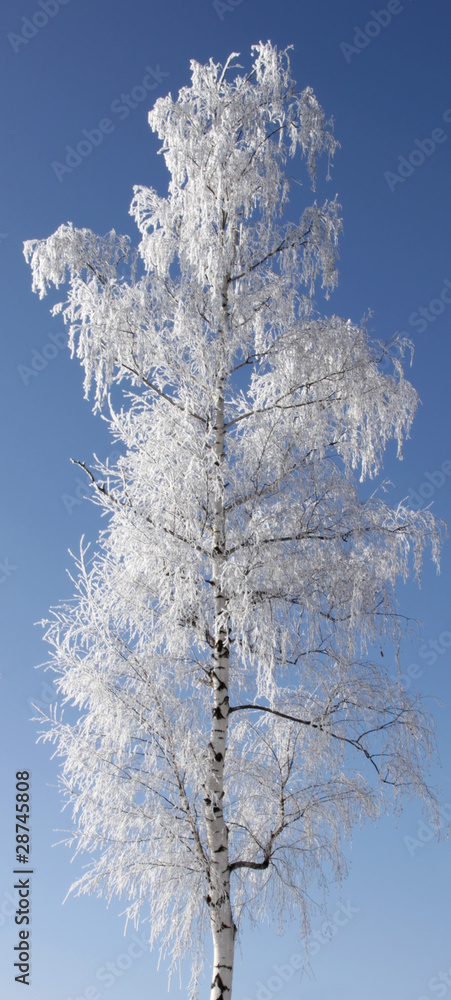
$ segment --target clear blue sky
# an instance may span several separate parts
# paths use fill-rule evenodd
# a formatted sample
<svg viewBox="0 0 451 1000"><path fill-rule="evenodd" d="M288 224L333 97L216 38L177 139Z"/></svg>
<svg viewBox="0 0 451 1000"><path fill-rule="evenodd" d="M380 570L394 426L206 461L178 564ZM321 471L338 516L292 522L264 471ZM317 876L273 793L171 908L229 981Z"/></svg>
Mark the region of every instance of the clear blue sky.
<svg viewBox="0 0 451 1000"><path fill-rule="evenodd" d="M269 39L281 47L293 43L292 70L300 88L310 85L328 114L333 115L340 144L330 185L320 185L319 198L339 193L344 216L339 285L331 304L317 303L357 322L371 309L370 327L381 339L405 330L416 344L411 378L423 399L401 464L389 449L385 473L394 481L394 497L432 502L435 513L448 521L451 495L450 383L451 357L451 85L450 62L451 10L439 0L383 0L371 7L370 0L245 0L225 10L207 0L69 0L3 0L0 36L3 103L0 230L0 278L2 282L2 516L0 522L0 603L2 618L2 677L0 873L0 988L6 1000L22 996L24 986L14 983L13 950L18 935L12 918L14 837L14 773L23 767L32 771L33 891L33 977L27 995L31 1000L159 1000L168 995L164 964L157 973L157 954L144 956L131 930L124 939L120 905L89 898L60 903L80 867L66 848L50 846L61 837L53 830L69 825L55 790L57 767L47 745L36 745L29 700L45 700L44 676L33 668L46 657L40 630L32 625L72 589L65 571L82 534L95 539L99 526L97 510L77 497L77 473L69 457L89 460L93 451L106 456L112 449L104 425L83 399L81 370L60 345L61 324L30 291L30 273L22 255L22 240L49 235L64 221L102 233L112 228L135 235L128 209L134 184L149 183L164 193L168 178L146 115L156 97L189 84L189 60L222 60L236 50L248 66L251 43ZM424 1000L451 995L451 950L450 843L433 841L422 827L423 846L418 846L419 807L412 802L397 824L392 818L358 832L349 851L350 875L343 888L340 925L330 943L317 943L310 976L299 982L289 965L292 954L303 952L292 926L279 938L272 926L245 932L234 978L234 999L377 1000ZM439 578L426 563L422 591L412 584L399 588L403 607L424 621L423 657L407 646L401 661L423 693L433 697L443 767L433 774L451 804L450 551L448 542ZM103 140L63 174L57 165L103 121ZM338 890L331 888L330 914L337 913ZM273 965L286 966L284 988ZM174 981L170 996L186 996Z"/></svg>

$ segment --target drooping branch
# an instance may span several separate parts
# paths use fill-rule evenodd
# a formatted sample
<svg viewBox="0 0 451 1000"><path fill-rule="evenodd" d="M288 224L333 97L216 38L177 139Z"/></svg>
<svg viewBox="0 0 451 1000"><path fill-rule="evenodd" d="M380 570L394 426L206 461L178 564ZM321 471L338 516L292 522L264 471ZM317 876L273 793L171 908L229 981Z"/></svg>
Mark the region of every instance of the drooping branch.
<svg viewBox="0 0 451 1000"><path fill-rule="evenodd" d="M270 707L266 706L251 704L243 704L245 705L230 706L229 713L248 710L254 710L268 713L286 720L310 727L324 732L332 738L348 744L354 748L364 753L365 757L372 763L381 781L389 784L393 784L382 776L379 768L374 759L378 754L372 754L361 744L360 740L366 735L372 732L381 731L397 723L401 718L403 713L402 709L396 717L388 722L377 727L373 730L368 730L355 739L335 733L320 723L307 719L300 718Z"/></svg>
<svg viewBox="0 0 451 1000"><path fill-rule="evenodd" d="M134 507L130 499L126 502L122 501L107 490L104 484L96 480L91 470L87 467L85 463L78 460L71 459L72 463L79 466L88 474L95 489L105 497L119 507L130 510L135 514L141 517L153 527L157 527L149 515L145 515L139 510ZM162 531L200 553L207 559L211 558L211 553L198 544L179 534L178 532L163 525L158 526Z"/></svg>
<svg viewBox="0 0 451 1000"><path fill-rule="evenodd" d="M138 378L140 379L143 384L157 394L167 402L168 402L181 412L184 413L188 412L188 415L199 421L205 426L207 423L206 419L195 412L190 410L186 411L184 406L168 394L161 390L153 383L148 380L142 373L121 361L116 362L124 369L129 371Z"/></svg>

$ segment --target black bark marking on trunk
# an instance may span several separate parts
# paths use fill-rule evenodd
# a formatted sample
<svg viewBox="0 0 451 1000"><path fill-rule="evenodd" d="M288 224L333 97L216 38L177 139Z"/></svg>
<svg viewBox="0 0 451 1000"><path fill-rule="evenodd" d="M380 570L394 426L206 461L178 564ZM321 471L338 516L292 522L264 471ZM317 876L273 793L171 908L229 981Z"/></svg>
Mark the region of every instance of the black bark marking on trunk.
<svg viewBox="0 0 451 1000"><path fill-rule="evenodd" d="M217 674L213 671L212 675L216 691L226 690L227 688L226 684L219 678L218 678ZM215 656L215 654L212 655Z"/></svg>

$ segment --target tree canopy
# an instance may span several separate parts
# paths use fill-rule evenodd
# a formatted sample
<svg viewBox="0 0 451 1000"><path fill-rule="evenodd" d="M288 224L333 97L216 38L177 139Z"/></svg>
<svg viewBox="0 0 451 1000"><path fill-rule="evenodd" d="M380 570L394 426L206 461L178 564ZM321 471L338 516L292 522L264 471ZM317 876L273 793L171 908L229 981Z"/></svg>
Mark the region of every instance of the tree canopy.
<svg viewBox="0 0 451 1000"><path fill-rule="evenodd" d="M69 345L84 366L86 395L95 384L95 408L102 411L123 454L113 467L98 461L88 471L94 498L109 519L91 557L83 541L76 563L75 599L54 610L46 630L62 702L49 716L45 738L53 740L63 761L62 783L75 820L70 842L91 857L74 890L123 896L130 920L150 917L150 936L176 964L188 952L193 954L192 993L196 992L206 928L210 924L214 945L213 1000L230 997L235 933L246 915L253 923L269 913L295 919L308 938L312 889L346 873L343 843L354 825L415 793L433 813L437 803L424 767L434 746L432 718L418 696L407 694L377 650L382 643L398 648L405 622L396 601L395 581L419 574L425 545L438 563L440 531L431 512L388 506L380 489L362 500L357 481L379 474L386 443L395 438L399 456L419 399L401 367L407 340L373 344L364 326L335 316L320 319L312 299L318 279L327 297L335 286L340 219L337 198L306 206L298 222L284 220L291 185L284 169L290 157L301 154L314 188L318 157L332 158L338 145L311 88L298 92L290 74L289 56L268 43L255 46L252 69L240 76L233 52L225 65L192 63L192 85L157 101L149 116L171 177L166 198L143 186L135 188L131 209L142 238L137 249L113 231L103 237L67 223L50 237L25 244L35 290L43 297L51 286L69 285L68 299L58 305L69 327ZM124 386L122 408L113 404L112 386Z"/></svg>

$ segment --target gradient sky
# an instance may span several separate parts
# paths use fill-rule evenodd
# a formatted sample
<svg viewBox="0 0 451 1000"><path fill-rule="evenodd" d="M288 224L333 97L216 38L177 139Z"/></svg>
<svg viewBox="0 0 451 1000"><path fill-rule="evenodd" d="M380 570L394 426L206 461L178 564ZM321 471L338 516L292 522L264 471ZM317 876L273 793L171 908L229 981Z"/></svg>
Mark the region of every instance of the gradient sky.
<svg viewBox="0 0 451 1000"><path fill-rule="evenodd" d="M443 0L386 0L371 7L370 0L242 0L225 6L208 0L65 0L3 0L0 37L3 104L0 231L0 278L2 282L2 516L0 522L0 605L2 617L2 679L0 871L0 988L6 1000L23 996L23 986L14 982L13 949L18 939L14 919L14 775L24 767L32 773L33 900L32 905L32 983L26 994L30 1000L160 1000L168 995L164 960L157 971L158 954L146 955L130 929L125 937L120 905L89 897L61 902L82 864L66 847L51 847L69 824L56 791L57 765L48 744L37 744L30 703L51 698L45 675L33 668L47 657L40 630L34 626L60 598L71 595L68 548L77 551L81 534L94 540L99 528L98 510L83 499L71 457L88 461L93 453L112 454L105 426L83 398L81 369L63 344L61 320L49 317L50 297L42 303L30 291L30 273L22 254L22 240L48 236L64 221L102 233L112 228L135 237L134 223L128 214L134 184L150 184L165 194L168 176L146 116L155 99L189 83L189 59L224 61L231 51L240 52L242 65L249 67L251 44L269 39L280 47L293 43L292 72L300 88L311 85L328 115L333 115L339 143L331 183L320 182L318 198L339 194L344 219L339 287L328 304L318 295L317 308L359 321L371 309L370 329L382 340L401 330L413 338L415 354L410 376L422 399L402 464L389 447L384 474L393 481L393 501L410 494L414 505L432 502L434 513L448 521L451 493L450 384L451 360L451 138L450 9ZM357 832L347 852L351 872L342 889L331 887L329 913L337 916L332 940L317 939L310 975L295 973L290 957L304 953L293 925L279 937L272 925L244 932L234 974L234 1000L331 1000L424 1000L451 995L450 841L435 842L414 801L396 823L393 817ZM422 658L413 645L404 647L401 662L407 681L429 697L436 719L442 765L432 772L451 817L450 543L444 549L441 576L426 561L421 591L413 582L399 588L401 606L424 622ZM104 137L81 162L62 172L57 164L102 121ZM170 997L186 996L186 987L173 980ZM324 918L317 914L312 923L319 932ZM141 100L143 78L152 90Z"/></svg>

